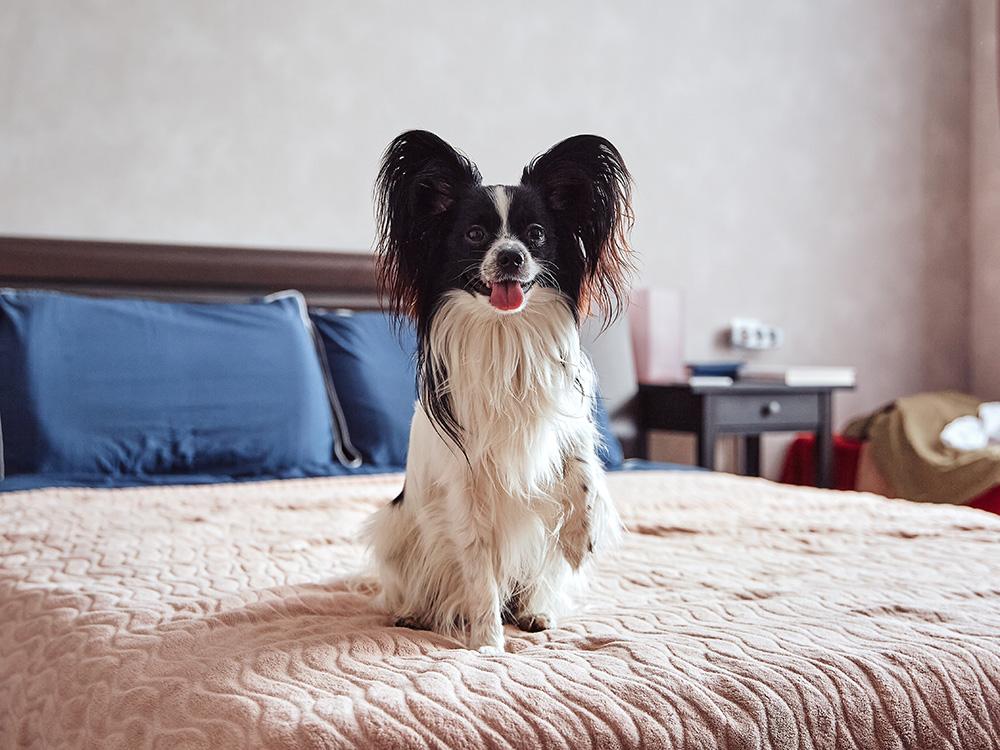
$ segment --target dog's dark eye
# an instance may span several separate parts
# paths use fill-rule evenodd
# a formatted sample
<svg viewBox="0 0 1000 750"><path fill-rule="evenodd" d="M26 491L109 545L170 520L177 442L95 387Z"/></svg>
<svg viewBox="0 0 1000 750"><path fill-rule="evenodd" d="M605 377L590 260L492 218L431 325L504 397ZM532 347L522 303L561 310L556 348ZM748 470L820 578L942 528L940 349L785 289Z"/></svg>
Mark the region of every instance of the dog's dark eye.
<svg viewBox="0 0 1000 750"><path fill-rule="evenodd" d="M466 233L467 239L474 243L480 243L485 239L486 235L485 230L481 227L477 225L470 228Z"/></svg>
<svg viewBox="0 0 1000 750"><path fill-rule="evenodd" d="M544 230L540 225L532 224L527 228L527 236L530 241L537 244L545 241L545 234Z"/></svg>

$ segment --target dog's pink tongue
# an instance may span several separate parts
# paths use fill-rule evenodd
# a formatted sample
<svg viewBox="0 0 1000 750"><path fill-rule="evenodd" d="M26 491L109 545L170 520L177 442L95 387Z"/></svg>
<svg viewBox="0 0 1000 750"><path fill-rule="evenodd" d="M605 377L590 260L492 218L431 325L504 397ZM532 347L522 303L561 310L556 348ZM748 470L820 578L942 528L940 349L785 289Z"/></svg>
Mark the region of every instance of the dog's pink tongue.
<svg viewBox="0 0 1000 750"><path fill-rule="evenodd" d="M520 307L524 299L523 291L520 283L515 281L496 282L491 286L490 302L496 309L504 311L514 310Z"/></svg>

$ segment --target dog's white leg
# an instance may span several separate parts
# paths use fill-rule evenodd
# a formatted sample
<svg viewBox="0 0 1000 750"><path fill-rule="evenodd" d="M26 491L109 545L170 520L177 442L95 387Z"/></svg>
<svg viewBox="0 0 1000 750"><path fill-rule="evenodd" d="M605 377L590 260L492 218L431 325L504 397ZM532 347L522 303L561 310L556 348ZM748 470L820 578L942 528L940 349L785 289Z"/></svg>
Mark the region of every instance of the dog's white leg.
<svg viewBox="0 0 1000 750"><path fill-rule="evenodd" d="M563 521L559 534L559 546L567 561L574 570L578 569L586 558L605 537L615 534L620 523L616 512L609 496L603 471L593 447L578 446L565 457L562 481L558 493L562 505Z"/></svg>
<svg viewBox="0 0 1000 750"><path fill-rule="evenodd" d="M465 593L464 594L464 615L467 621L468 631L467 642L470 648L476 648L482 650L503 650L504 638L501 617L498 585L494 568L492 550L482 541L478 540L465 549L463 557Z"/></svg>
<svg viewBox="0 0 1000 750"><path fill-rule="evenodd" d="M586 458L581 455L575 454L566 457L564 461L562 482L559 488L559 494L562 507L563 521L559 531L559 546L569 565L575 570L579 568L587 554L593 550L592 529L592 513L595 490L592 471Z"/></svg>
<svg viewBox="0 0 1000 750"><path fill-rule="evenodd" d="M452 608L465 626L467 646L481 650L502 649L504 644L498 576L498 554L492 526L493 503L489 499L477 496L477 490L462 482L453 484L448 491L448 534L459 572L456 582L460 582L460 588Z"/></svg>

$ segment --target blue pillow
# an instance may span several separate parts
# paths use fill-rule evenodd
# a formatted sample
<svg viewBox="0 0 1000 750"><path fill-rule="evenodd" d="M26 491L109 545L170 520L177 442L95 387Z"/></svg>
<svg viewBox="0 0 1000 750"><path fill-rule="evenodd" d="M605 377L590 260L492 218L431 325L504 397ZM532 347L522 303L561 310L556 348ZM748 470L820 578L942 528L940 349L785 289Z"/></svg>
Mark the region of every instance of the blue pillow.
<svg viewBox="0 0 1000 750"><path fill-rule="evenodd" d="M279 297L263 304L183 304L121 299L98 299L43 292L0 292L0 412L7 472L125 476L182 472L253 475L277 472L293 467L318 472L331 464L335 439L326 385L302 302L295 296Z"/></svg>
<svg viewBox="0 0 1000 750"><path fill-rule="evenodd" d="M312 313L313 321L322 339L328 358L328 366L338 399L343 410L350 439L366 463L397 468L405 466L410 425L417 396L415 364L417 344L414 326L407 320L396 331L387 316L379 312L322 311ZM610 421L602 398L597 398L594 414L603 441L597 453L607 468L620 468L624 459L621 446L611 431Z"/></svg>
<svg viewBox="0 0 1000 750"><path fill-rule="evenodd" d="M417 344L414 326L407 321L395 329L387 316L378 312L318 311L312 313L313 322L322 341L331 378L345 418L350 441L361 456L364 463L395 468L405 467L410 426L417 397L415 361Z"/></svg>
<svg viewBox="0 0 1000 750"><path fill-rule="evenodd" d="M609 415L604 400L598 388L593 414L599 432L600 440L597 451L599 457L606 469L616 469L621 468L624 462L624 455L621 443L613 433Z"/></svg>

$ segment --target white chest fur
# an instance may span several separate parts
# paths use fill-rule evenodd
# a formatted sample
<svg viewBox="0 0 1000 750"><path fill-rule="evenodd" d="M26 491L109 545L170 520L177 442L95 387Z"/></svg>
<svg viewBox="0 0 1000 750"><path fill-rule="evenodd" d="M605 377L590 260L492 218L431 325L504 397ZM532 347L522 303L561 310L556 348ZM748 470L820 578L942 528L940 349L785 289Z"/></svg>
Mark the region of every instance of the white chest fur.
<svg viewBox="0 0 1000 750"><path fill-rule="evenodd" d="M431 365L438 369L440 389L447 394L463 433L463 446L475 483L526 500L546 492L561 474L563 455L580 431L593 430L590 421L594 382L592 366L580 347L578 332L570 309L557 292L542 288L533 290L525 310L515 315L499 315L484 299L457 292L446 298L434 321L430 335Z"/></svg>

